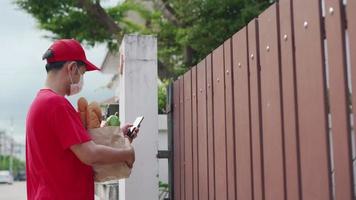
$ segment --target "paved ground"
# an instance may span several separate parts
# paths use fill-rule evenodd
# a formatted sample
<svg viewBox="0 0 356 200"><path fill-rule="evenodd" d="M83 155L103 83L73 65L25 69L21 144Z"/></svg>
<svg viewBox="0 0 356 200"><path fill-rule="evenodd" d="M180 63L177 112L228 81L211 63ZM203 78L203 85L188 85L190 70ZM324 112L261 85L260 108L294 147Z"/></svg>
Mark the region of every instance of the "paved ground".
<svg viewBox="0 0 356 200"><path fill-rule="evenodd" d="M0 200L26 200L26 182L14 182L14 184L10 185L4 184L0 184Z"/></svg>
<svg viewBox="0 0 356 200"><path fill-rule="evenodd" d="M5 184L0 184L0 200L26 200L26 182L13 182L15 183L11 185ZM95 200L99 200L101 199L96 196L95 195Z"/></svg>
<svg viewBox="0 0 356 200"><path fill-rule="evenodd" d="M0 200L26 200L26 182L13 182L15 183L11 185L5 184L0 184ZM100 200L101 199L96 196L95 197L96 200Z"/></svg>

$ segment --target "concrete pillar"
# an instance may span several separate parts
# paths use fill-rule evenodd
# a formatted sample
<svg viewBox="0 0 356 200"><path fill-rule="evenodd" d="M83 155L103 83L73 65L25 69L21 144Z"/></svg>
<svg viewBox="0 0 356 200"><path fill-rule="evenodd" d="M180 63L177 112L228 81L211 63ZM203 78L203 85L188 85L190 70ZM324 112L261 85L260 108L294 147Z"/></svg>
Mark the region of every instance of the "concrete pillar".
<svg viewBox="0 0 356 200"><path fill-rule="evenodd" d="M158 111L157 88L158 79L157 72L157 39L152 36L125 35L120 48L119 87L120 119L122 123L131 123L135 120L137 116L145 116L140 128L139 137L133 143L136 154L136 161L130 178L124 180L120 180L119 188L120 200L137 200L142 199L153 200L158 199L158 160L156 157L158 146Z"/></svg>

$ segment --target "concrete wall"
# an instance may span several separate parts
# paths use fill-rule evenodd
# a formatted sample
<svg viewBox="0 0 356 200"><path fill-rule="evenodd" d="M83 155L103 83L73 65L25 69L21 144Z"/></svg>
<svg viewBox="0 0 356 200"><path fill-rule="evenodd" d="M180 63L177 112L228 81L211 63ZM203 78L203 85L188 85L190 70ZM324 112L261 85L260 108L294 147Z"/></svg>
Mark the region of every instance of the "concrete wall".
<svg viewBox="0 0 356 200"><path fill-rule="evenodd" d="M159 124L158 141L158 149L161 150L168 150L168 139L167 120L167 115L159 115L159 121L158 119ZM158 164L159 162L159 181L161 181L164 183L168 183L168 160L166 159L159 159Z"/></svg>
<svg viewBox="0 0 356 200"><path fill-rule="evenodd" d="M143 115L145 118L141 125L139 137L133 143L136 154L136 161L130 178L120 181L119 189L120 193L120 199L130 200L147 199L157 199L158 195L158 160L156 156L158 149L158 115L157 82L158 78L157 73L157 41L155 37L151 36L125 35L120 50L120 58L123 58L120 63L119 80L120 118L123 123L132 123L137 116Z"/></svg>
<svg viewBox="0 0 356 200"><path fill-rule="evenodd" d="M131 83L123 80L124 76L131 74L130 76L137 76L140 74L144 73L140 68L144 67L149 71L145 73L156 73L155 70L149 69L145 63L147 60L151 65L156 63L153 61L155 48L149 48L146 44L141 48L133 47L130 51L137 51L138 48L141 51L150 51L150 56L140 53L133 53L136 55L130 55L131 57L124 56L124 43L130 41L130 48L135 44L138 45L145 43L134 36L130 36L132 40L124 40L119 53L109 54L106 56L102 66L102 71L109 74L113 74L116 78L112 80L111 84L115 92L114 96L119 100L120 104L124 104L121 99L124 93L134 94L135 92L131 89L127 89ZM156 151L153 159L151 154L149 157L145 157L136 162L134 171L143 169L137 163L141 162L146 163L153 162L158 163L157 167L151 168L151 172L155 175L153 176L154 186L158 185L158 180L168 184L168 163L167 159L162 159L158 160L155 158L157 151ZM158 150L168 150L167 141L167 115L156 115L158 110L157 106L154 115L158 116L158 120L157 125L158 129L154 135L157 136L157 142L151 143L151 147L154 147ZM111 198L110 194L117 190L119 188L112 185L97 184L96 193L100 199L115 199L115 197ZM135 199L131 196L127 195L129 184L134 184L128 181L121 181L121 187L119 190L123 191L120 200L125 198L128 199ZM147 123L146 119L145 119L142 126L140 137L136 140L144 145L141 147L145 150L144 146L150 146L149 143L145 143L143 137L150 136L151 133L146 134L146 130L142 130ZM146 107L151 106L155 107L157 103L150 104L145 101L145 97L141 98L137 97L140 101L144 103ZM140 72L136 74L133 68L127 70L131 65L136 63L138 66L134 69ZM154 83L157 88L158 78L150 87L154 87ZM145 186L139 185L132 185L132 187L140 188ZM157 100L157 90L155 94L151 93ZM158 199L158 192L157 194L153 199ZM147 86L143 85L141 89L145 89ZM120 71L120 65L123 67ZM153 39L149 37L145 39ZM121 116L121 120L123 120L123 116ZM145 199L149 199L145 195ZM119 74L121 70L122 74ZM130 112L128 108L127 112ZM140 197L134 197L138 199Z"/></svg>

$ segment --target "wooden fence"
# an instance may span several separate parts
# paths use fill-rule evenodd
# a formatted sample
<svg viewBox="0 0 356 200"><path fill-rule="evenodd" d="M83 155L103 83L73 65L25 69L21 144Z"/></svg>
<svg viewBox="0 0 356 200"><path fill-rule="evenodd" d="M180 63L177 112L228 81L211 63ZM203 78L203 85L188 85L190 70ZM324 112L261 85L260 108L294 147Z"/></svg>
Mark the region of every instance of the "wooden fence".
<svg viewBox="0 0 356 200"><path fill-rule="evenodd" d="M250 200L351 200L355 197L354 179L355 139L352 126L355 122L355 108L350 105L356 105L356 0L280 0L222 44L197 65L173 83L173 116L174 200L223 200L227 199Z"/></svg>

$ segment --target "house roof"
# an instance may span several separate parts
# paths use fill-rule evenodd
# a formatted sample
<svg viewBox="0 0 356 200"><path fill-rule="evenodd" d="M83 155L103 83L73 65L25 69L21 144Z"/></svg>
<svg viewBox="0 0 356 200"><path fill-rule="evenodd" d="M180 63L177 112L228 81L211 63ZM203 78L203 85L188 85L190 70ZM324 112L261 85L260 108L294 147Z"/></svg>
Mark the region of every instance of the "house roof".
<svg viewBox="0 0 356 200"><path fill-rule="evenodd" d="M119 51L114 52L108 51L106 55L102 64L101 69L102 73L107 74L117 74L119 69L120 60Z"/></svg>

